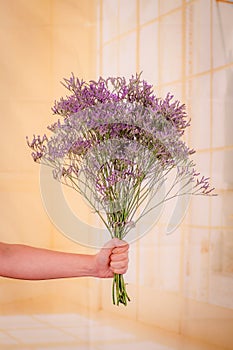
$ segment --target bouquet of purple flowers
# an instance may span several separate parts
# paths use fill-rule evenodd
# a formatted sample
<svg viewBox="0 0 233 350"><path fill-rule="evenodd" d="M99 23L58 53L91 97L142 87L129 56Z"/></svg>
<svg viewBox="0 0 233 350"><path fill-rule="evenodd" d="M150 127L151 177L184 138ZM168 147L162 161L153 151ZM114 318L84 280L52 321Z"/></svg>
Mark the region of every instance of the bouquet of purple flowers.
<svg viewBox="0 0 233 350"><path fill-rule="evenodd" d="M81 193L106 226L111 236L123 239L142 217L159 205L169 199L186 194L212 194L208 179L204 177L200 178L190 157L194 150L189 149L181 138L185 129L189 124L185 110L185 106L176 101L172 102L173 96L169 94L163 99L156 97L151 86L137 74L127 81L122 77L103 79L87 83L77 78L73 75L68 79L64 79L63 85L69 90L70 94L56 102L52 110L54 114L64 118L47 128L53 133L48 139L47 135L34 137L32 141L27 140L28 144L33 151L32 156L35 162L46 164L53 168L53 176L59 181ZM113 283L113 303L126 305L130 299L126 291L123 275L114 274ZM155 205L152 200L159 190L171 171L176 171L175 179L172 185L159 202ZM177 191L173 189L182 182ZM137 214L140 207L140 215Z"/></svg>

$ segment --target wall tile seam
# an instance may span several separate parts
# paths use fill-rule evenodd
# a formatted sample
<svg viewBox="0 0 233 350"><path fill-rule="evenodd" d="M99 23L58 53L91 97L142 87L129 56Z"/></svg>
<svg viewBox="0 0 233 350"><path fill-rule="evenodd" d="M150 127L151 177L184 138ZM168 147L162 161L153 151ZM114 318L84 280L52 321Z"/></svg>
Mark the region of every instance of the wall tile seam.
<svg viewBox="0 0 233 350"><path fill-rule="evenodd" d="M214 147L210 148L196 148L196 153L195 153L196 155L206 153L213 153L225 151L229 151L233 150L233 145L229 145L231 146Z"/></svg>
<svg viewBox="0 0 233 350"><path fill-rule="evenodd" d="M210 229L218 231L219 230L229 231L233 231L233 226L223 226L201 225L193 224L189 223L191 224L183 224L185 228L191 228L200 229L208 231Z"/></svg>

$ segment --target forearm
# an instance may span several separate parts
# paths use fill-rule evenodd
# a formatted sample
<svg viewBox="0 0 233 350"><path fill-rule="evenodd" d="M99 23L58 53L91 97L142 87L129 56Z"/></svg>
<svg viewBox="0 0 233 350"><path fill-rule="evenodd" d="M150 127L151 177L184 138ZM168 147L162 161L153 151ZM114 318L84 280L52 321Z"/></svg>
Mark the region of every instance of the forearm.
<svg viewBox="0 0 233 350"><path fill-rule="evenodd" d="M59 278L90 276L96 276L95 256L93 255L76 254L60 252L20 245L3 244L5 248L1 249L0 264L0 275L6 277L30 280L39 280Z"/></svg>

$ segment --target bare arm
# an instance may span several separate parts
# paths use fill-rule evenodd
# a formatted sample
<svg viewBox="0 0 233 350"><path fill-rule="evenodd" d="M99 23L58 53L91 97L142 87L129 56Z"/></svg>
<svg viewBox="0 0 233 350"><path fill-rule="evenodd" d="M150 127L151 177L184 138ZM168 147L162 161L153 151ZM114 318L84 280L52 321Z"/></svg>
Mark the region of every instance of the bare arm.
<svg viewBox="0 0 233 350"><path fill-rule="evenodd" d="M32 247L24 245L20 245L0 243L0 276L19 279L36 280L87 276L100 277L113 277L114 273L125 273L128 266L128 245L126 242L115 239L111 239L96 255L91 255L67 253Z"/></svg>

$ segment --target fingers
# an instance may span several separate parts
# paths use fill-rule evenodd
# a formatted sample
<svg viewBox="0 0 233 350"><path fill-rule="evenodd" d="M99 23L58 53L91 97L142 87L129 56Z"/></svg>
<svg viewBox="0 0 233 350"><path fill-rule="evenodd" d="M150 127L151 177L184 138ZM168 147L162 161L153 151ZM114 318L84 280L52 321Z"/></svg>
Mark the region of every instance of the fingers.
<svg viewBox="0 0 233 350"><path fill-rule="evenodd" d="M113 239L107 242L101 250L99 254L101 254L102 258L105 257L105 263L107 263L109 268L112 273L123 274L127 271L128 267L128 256L129 244L126 242L117 238L113 238Z"/></svg>
<svg viewBox="0 0 233 350"><path fill-rule="evenodd" d="M126 249L127 246L127 250L129 246L127 242L123 240L121 240L117 238L114 238L112 239L105 244L103 248L111 249L114 248L112 249L117 249L117 247Z"/></svg>
<svg viewBox="0 0 233 350"><path fill-rule="evenodd" d="M112 253L110 258L111 260L111 261L115 262L123 260L128 260L128 251L120 253Z"/></svg>
<svg viewBox="0 0 233 350"><path fill-rule="evenodd" d="M129 247L128 243L124 242L124 245L119 246L112 249L112 253L115 254L120 254L126 252L128 252L129 248Z"/></svg>
<svg viewBox="0 0 233 350"><path fill-rule="evenodd" d="M126 273L126 272L128 268L128 258L124 259L123 259L119 261L111 261L110 264L110 268L113 272L118 274L122 274Z"/></svg>
<svg viewBox="0 0 233 350"><path fill-rule="evenodd" d="M112 250L112 253L110 257L110 267L111 269L114 273L123 274L127 271L128 267L128 263L129 259L128 258L128 254L129 246L127 242L121 240L115 239L113 239L115 246Z"/></svg>

